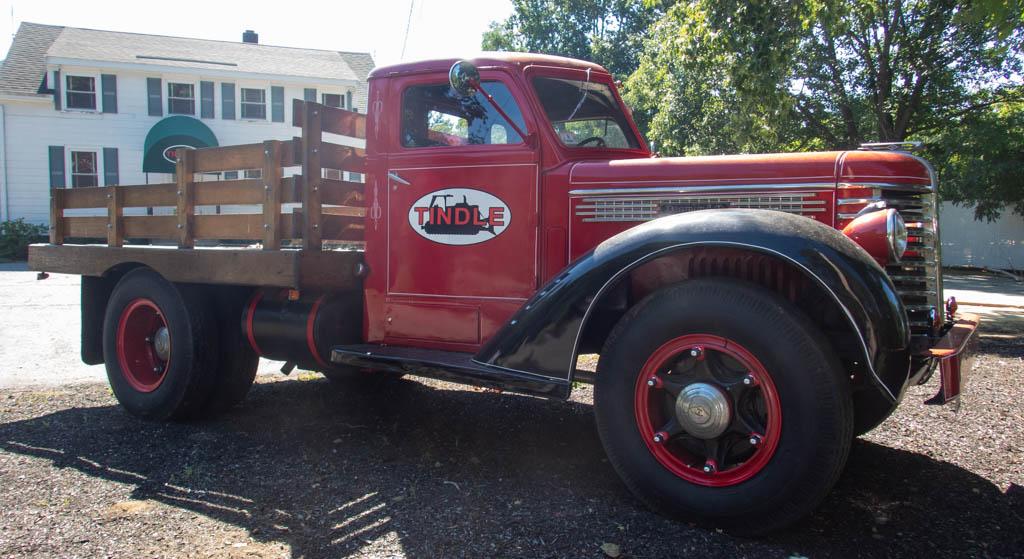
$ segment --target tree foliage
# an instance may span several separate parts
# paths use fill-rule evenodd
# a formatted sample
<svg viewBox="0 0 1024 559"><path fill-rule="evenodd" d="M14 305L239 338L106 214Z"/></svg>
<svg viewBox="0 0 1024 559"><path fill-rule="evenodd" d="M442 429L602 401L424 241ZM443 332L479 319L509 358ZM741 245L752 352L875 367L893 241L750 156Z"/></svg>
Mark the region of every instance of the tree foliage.
<svg viewBox="0 0 1024 559"><path fill-rule="evenodd" d="M1017 0L699 0L674 2L551 0L516 0L514 16L493 26L483 39L485 48L554 53L597 61L621 75L629 74L624 93L641 127L664 155L845 149L870 141L926 140L929 157L938 164L946 199L977 206L977 216L994 217L1005 203L1024 214L1024 187L1020 175L1024 58L1024 2Z"/></svg>
<svg viewBox="0 0 1024 559"><path fill-rule="evenodd" d="M531 52L557 55L597 62L616 75L626 77L635 70L647 28L662 14L659 4L637 0L513 0L514 14L503 22L493 22L482 38L483 50Z"/></svg>

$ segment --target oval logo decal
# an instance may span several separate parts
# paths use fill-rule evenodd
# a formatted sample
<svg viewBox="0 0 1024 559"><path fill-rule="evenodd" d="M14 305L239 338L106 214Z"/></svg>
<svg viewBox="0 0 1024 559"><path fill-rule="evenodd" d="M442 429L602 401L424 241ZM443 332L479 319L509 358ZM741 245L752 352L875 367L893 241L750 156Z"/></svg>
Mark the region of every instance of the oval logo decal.
<svg viewBox="0 0 1024 559"><path fill-rule="evenodd" d="M469 245L485 242L498 236L508 227L512 218L510 209L502 200L489 193L469 188L447 188L426 194L414 203L409 211L408 218L410 226L420 235L429 240L446 245Z"/></svg>
<svg viewBox="0 0 1024 559"><path fill-rule="evenodd" d="M178 150L185 149L196 149L192 146L185 145L173 145L165 148L162 155L164 159L171 163L177 164L177 156Z"/></svg>

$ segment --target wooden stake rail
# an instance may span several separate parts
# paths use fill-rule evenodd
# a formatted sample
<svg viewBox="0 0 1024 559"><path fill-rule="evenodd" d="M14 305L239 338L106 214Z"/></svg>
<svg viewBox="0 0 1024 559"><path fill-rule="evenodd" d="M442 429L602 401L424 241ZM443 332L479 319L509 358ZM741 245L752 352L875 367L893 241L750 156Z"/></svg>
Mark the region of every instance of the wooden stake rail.
<svg viewBox="0 0 1024 559"><path fill-rule="evenodd" d="M67 239L104 239L109 247L122 247L126 239L175 241L179 248L193 248L196 240L241 240L261 242L264 250L280 250L283 239L301 239L303 249L320 251L324 241L363 241L364 206L363 183L323 179L323 168L366 173L364 150L323 141L323 132L365 139L365 115L295 99L293 106L293 123L302 129L301 137L286 141L271 140L263 143L179 151L175 183L52 189L50 244L61 245ZM195 181L196 174L261 169L261 179ZM260 205L260 213L203 215L196 213L196 206L222 206L227 205ZM174 208L174 215L124 215L127 208ZM105 209L105 216L67 216L64 210ZM281 211L284 204L301 204L290 213ZM284 177L286 168L300 167L299 173Z"/></svg>

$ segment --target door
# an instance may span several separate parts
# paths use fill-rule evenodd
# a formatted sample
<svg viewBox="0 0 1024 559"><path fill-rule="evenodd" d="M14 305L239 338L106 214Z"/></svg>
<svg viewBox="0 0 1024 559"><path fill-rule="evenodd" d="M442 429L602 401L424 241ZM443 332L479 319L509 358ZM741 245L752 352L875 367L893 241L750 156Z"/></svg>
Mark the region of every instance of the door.
<svg viewBox="0 0 1024 559"><path fill-rule="evenodd" d="M482 95L461 99L444 83L412 83L403 89L400 149L389 158L387 178L387 268L386 337L476 345L524 301L536 288L538 179L537 154ZM520 109L504 82L485 79L483 86L521 128L526 129Z"/></svg>

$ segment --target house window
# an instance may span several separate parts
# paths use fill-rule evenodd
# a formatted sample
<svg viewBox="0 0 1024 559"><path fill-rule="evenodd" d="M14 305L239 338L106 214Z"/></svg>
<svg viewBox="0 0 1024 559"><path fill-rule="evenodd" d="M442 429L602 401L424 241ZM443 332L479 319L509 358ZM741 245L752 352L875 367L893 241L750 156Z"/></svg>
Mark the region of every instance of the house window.
<svg viewBox="0 0 1024 559"><path fill-rule="evenodd" d="M238 171L225 171L223 174L223 179L226 180L234 180L238 179L239 175Z"/></svg>
<svg viewBox="0 0 1024 559"><path fill-rule="evenodd" d="M244 170L243 175L245 179L262 179L262 169L251 169L249 170Z"/></svg>
<svg viewBox="0 0 1024 559"><path fill-rule="evenodd" d="M262 89L241 88L241 118L246 119L253 119L266 120L266 91Z"/></svg>
<svg viewBox="0 0 1024 559"><path fill-rule="evenodd" d="M71 151L71 179L72 187L91 187L98 186L98 178L97 153L93 151Z"/></svg>
<svg viewBox="0 0 1024 559"><path fill-rule="evenodd" d="M341 170L326 168L323 171L323 175L325 179L341 181L344 180L343 173Z"/></svg>
<svg viewBox="0 0 1024 559"><path fill-rule="evenodd" d="M174 83L168 83L168 114L182 114L195 115L195 88L194 84L182 83Z"/></svg>
<svg viewBox="0 0 1024 559"><path fill-rule="evenodd" d="M344 108L344 97L340 94L333 94L323 93L322 96L322 104L331 107Z"/></svg>
<svg viewBox="0 0 1024 559"><path fill-rule="evenodd" d="M66 77L66 106L70 109L77 109L96 110L96 81L94 77L78 76L72 76L70 75Z"/></svg>

